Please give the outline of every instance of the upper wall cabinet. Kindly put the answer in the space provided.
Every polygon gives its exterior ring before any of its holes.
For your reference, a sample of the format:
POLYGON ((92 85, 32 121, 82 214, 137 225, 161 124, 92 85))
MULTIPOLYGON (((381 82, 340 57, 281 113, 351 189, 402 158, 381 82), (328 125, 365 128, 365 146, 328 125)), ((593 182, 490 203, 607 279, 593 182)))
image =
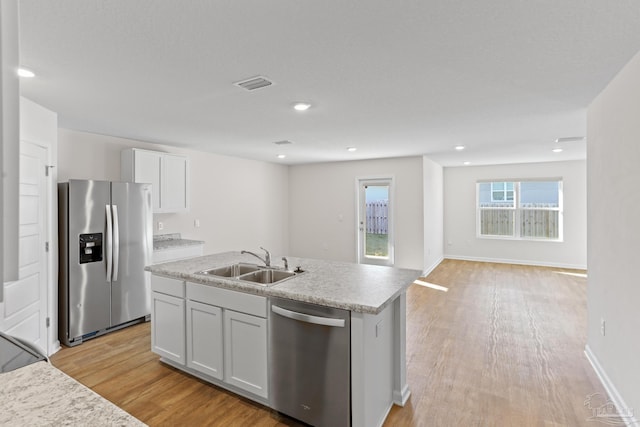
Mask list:
POLYGON ((121 179, 124 181, 140 183, 152 183, 153 213, 163 213, 184 212, 189 210, 189 162, 186 156, 165 153, 132 148, 123 150, 121 154, 121 179))

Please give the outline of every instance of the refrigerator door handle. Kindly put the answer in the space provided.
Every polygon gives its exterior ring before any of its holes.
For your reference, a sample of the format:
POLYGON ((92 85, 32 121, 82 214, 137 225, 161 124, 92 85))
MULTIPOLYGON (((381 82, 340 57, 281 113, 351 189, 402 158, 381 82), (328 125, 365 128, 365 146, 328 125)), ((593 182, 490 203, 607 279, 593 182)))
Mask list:
POLYGON ((113 245, 112 239, 113 233, 111 207, 110 205, 105 205, 106 215, 106 264, 107 268, 106 275, 106 281, 109 282, 111 281, 112 271, 113 245))
POLYGON ((119 259, 119 229, 118 214, 117 205, 112 205, 113 215, 113 250, 112 248, 113 256, 113 281, 118 281, 119 259))

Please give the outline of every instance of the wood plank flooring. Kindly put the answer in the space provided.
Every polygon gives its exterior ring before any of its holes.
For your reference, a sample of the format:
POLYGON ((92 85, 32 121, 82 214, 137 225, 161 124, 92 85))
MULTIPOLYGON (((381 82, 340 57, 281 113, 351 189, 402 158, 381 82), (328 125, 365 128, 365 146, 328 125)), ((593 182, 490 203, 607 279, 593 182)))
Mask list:
MULTIPOLYGON (((405 408, 393 407, 384 426, 571 426, 594 425, 586 419, 591 415, 583 404, 588 395, 604 391, 583 353, 586 337, 586 279, 582 271, 449 260, 444 260, 425 281, 449 288, 448 293, 416 285, 409 287, 407 302, 407 379, 412 395, 405 408)), ((152 426, 292 426, 296 423, 265 408, 162 364, 150 350, 149 323, 128 328, 87 342, 74 348, 64 348, 50 359, 54 365, 144 422, 152 426)))

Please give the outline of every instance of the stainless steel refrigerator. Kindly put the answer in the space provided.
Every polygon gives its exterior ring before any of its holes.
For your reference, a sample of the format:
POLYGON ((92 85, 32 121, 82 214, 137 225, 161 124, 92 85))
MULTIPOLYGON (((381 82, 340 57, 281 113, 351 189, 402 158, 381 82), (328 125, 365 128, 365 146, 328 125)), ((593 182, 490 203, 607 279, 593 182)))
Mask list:
POLYGON ((150 184, 84 180, 69 180, 69 182, 58 184, 59 214, 59 338, 66 346, 74 346, 90 338, 148 319, 150 312, 150 276, 143 268, 152 262, 152 209, 150 184))

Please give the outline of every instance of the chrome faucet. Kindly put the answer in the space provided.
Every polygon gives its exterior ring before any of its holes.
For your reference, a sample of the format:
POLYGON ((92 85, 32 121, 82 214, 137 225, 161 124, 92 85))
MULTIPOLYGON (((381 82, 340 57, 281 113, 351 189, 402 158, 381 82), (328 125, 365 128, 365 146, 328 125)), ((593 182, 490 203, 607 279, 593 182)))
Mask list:
POLYGON ((284 262, 284 268, 287 272, 289 270, 288 261, 286 257, 282 257, 282 261, 284 262))
POLYGON ((241 254, 249 254, 254 256, 264 262, 266 267, 270 267, 271 259, 270 252, 261 246, 260 249, 264 250, 266 254, 264 259, 258 255, 252 252, 243 250, 242 249, 241 254))

